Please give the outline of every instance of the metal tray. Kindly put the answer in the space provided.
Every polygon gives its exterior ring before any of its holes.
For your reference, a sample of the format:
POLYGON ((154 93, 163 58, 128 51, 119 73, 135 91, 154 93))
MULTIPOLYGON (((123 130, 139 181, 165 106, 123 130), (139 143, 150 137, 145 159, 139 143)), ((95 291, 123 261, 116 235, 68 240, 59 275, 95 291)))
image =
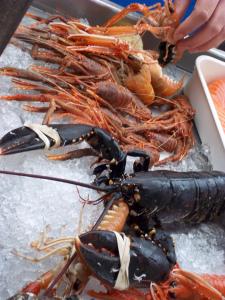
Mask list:
MULTIPOLYGON (((102 24, 116 12, 122 8, 120 6, 116 5, 109 1, 97 0, 64 0, 66 1, 58 0, 33 0, 33 6, 43 10, 50 13, 76 17, 79 18, 87 18, 91 24, 102 24)), ((175 72, 181 70, 191 74, 194 68, 196 55, 185 54, 183 58, 175 68, 175 72)), ((145 48, 153 49, 157 49, 158 44, 159 42, 149 34, 146 33, 144 43, 145 41, 145 48)), ((225 62, 225 56, 223 52, 216 50, 210 51, 210 55, 219 58, 225 62)), ((13 166, 13 168, 17 168, 19 166, 13 163, 16 163, 16 158, 10 162, 9 166, 13 166)), ((132 22, 137 17, 133 13, 128 19, 132 22)), ((42 207, 41 199, 39 199, 40 203, 40 207, 42 207)), ((4 236, 8 237, 6 233, 4 230, 4 236)), ((41 215, 41 211, 37 212, 41 215)), ((11 256, 9 259, 7 258, 10 262, 11 256)), ((38 231, 36 228, 34 231, 38 231)), ((81 299, 87 299, 86 297, 81 299)), ((40 163, 40 168, 42 167, 40 163)))

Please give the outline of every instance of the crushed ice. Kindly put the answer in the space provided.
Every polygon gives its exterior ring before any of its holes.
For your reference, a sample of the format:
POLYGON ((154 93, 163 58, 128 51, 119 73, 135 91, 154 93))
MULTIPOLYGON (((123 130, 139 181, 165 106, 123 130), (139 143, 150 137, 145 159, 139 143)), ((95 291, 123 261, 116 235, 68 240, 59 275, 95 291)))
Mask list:
MULTIPOLYGON (((75 186, 60 183, 7 176, 1 176, 0 197, 0 299, 5 299, 13 294, 24 286, 24 284, 36 278, 49 269, 55 266, 57 262, 54 258, 38 263, 32 263, 23 259, 19 258, 12 254, 12 250, 15 249, 27 255, 40 258, 41 254, 31 250, 30 244, 33 240, 37 240, 41 231, 50 223, 51 228, 50 237, 55 237, 71 235, 76 235, 78 232, 78 225, 82 206, 75 186)), ((89 183, 93 181, 90 168, 92 159, 83 158, 78 160, 62 162, 54 162, 47 159, 42 150, 37 152, 1 157, 0 162, 0 168, 4 169, 59 177, 77 180, 89 183)), ((25 122, 32 123, 41 123, 43 116, 40 114, 30 114, 23 111, 20 104, 16 102, 10 102, 0 101, 0 116, 1 120, 0 133, 1 138, 6 133, 15 128, 22 126, 25 122)), ((9 45, 0 58, 0 67, 5 66, 15 66, 23 68, 29 67, 33 62, 31 57, 14 46, 9 45)), ((89 206, 85 207, 82 219, 82 231, 87 230, 92 226, 102 210, 101 206, 89 206)), ((12 87, 10 78, 1 76, 0 85, 0 94, 12 94, 17 91, 12 87)), ((82 198, 86 198, 94 199, 99 196, 97 192, 85 189, 78 188, 82 198)))
MULTIPOLYGON (((15 249, 27 255, 37 257, 39 253, 32 251, 30 247, 31 242, 38 239, 39 234, 49 223, 51 227, 50 237, 56 237, 77 234, 80 215, 82 205, 79 200, 79 196, 75 187, 61 183, 57 183, 27 178, 21 178, 1 175, 0 198, 0 298, 5 299, 12 295, 28 282, 36 278, 45 271, 54 266, 58 262, 54 257, 40 263, 33 263, 19 258, 12 254, 12 250, 15 249)), ((224 229, 215 224, 205 225, 186 229, 181 232, 173 234, 175 241, 179 265, 191 271, 213 273, 225 273, 224 252, 224 229)), ((0 162, 0 169, 14 170, 53 176, 59 176, 90 183, 92 179, 90 165, 93 160, 85 158, 77 160, 61 162, 48 160, 42 151, 38 151, 31 153, 25 153, 13 156, 1 157, 0 162)), ((0 136, 14 128, 21 126, 26 122, 33 122, 40 123, 42 119, 42 114, 30 114, 21 110, 21 104, 14 102, 8 102, 0 101, 0 115, 1 121, 0 136)), ((192 150, 186 159, 179 163, 167 166, 166 168, 185 171, 210 169, 208 148, 205 146, 200 149, 196 145, 197 149, 192 150)), ((14 66, 27 69, 33 62, 30 55, 18 49, 10 44, 0 58, 0 66, 14 66)), ((85 206, 82 222, 82 231, 87 230, 95 221, 102 210, 101 206, 85 206)), ((11 79, 1 75, 0 88, 0 94, 11 94, 17 92, 10 83, 11 79)), ((79 188, 82 197, 94 199, 98 196, 97 192, 79 188)), ((96 280, 88 285, 92 288, 97 289, 96 280)))

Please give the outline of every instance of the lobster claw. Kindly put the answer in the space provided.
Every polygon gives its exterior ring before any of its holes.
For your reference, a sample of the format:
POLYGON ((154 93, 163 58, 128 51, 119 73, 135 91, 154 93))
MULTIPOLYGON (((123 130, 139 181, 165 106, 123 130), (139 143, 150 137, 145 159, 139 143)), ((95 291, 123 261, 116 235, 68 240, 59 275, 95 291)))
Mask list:
POLYGON ((9 154, 17 153, 45 148, 47 143, 49 144, 47 148, 63 146, 81 142, 92 135, 94 135, 93 127, 88 125, 59 124, 52 124, 51 126, 35 124, 32 124, 15 129, 6 134, 0 141, 0 154, 4 155, 9 154), (37 132, 41 132, 41 135, 37 133, 37 132))
POLYGON ((76 152, 76 156, 68 155, 64 155, 65 159, 76 157, 77 158, 85 155, 98 156, 102 159, 105 159, 108 163, 97 166, 94 170, 94 174, 98 176, 105 170, 109 169, 111 177, 121 177, 124 173, 126 162, 126 153, 123 152, 117 142, 103 129, 83 124, 58 124, 46 125, 33 124, 24 126, 11 131, 4 136, 0 141, 0 155, 5 155, 40 149, 47 148, 45 149, 57 148, 62 146, 77 144, 85 141, 91 146, 85 150, 93 150, 88 152, 80 151, 85 149, 76 152))
POLYGON ((150 157, 144 151, 130 151, 127 153, 123 152, 115 139, 103 129, 83 124, 55 124, 47 125, 31 124, 13 130, 6 134, 0 141, 0 155, 5 155, 40 149, 50 149, 68 145, 77 144, 86 141, 90 147, 73 151, 56 156, 56 158, 51 157, 51 159, 61 159, 78 158, 84 156, 99 156, 100 160, 103 159, 107 162, 95 167, 93 174, 99 177, 103 171, 108 170, 110 178, 119 178, 125 173, 126 161, 127 155, 141 158, 139 165, 135 167, 135 171, 147 171, 150 163, 150 157))
POLYGON ((44 142, 38 138, 35 132, 29 128, 28 128, 24 126, 11 131, 4 136, 3 137, 0 141, 0 154, 3 155, 18 153, 22 152, 27 151, 44 148, 45 146, 44 142))
MULTIPOLYGON (((168 276, 176 261, 176 257, 171 237, 164 234, 162 243, 158 242, 156 240, 148 240, 136 237, 131 237, 130 252, 129 275, 129 283, 131 287, 140 287, 148 285, 151 281, 158 282, 164 281, 168 276), (164 240, 166 236, 167 240, 164 240)), ((108 231, 93 231, 80 235, 76 240, 76 248, 82 260, 88 267, 96 277, 104 283, 112 287, 116 286, 115 285, 120 267, 120 261, 118 251, 117 240, 114 232, 108 231)))

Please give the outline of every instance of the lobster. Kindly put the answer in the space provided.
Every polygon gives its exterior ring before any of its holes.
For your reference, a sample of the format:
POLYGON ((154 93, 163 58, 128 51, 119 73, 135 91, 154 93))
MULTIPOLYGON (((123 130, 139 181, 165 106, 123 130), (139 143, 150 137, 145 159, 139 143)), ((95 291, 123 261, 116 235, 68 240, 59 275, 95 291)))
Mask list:
MULTIPOLYGON (((158 223, 162 224, 175 222, 196 223, 212 220, 224 211, 225 201, 225 173, 216 171, 208 172, 177 172, 162 170, 164 171, 147 171, 149 166, 150 158, 145 152, 135 151, 125 153, 121 151, 117 143, 104 130, 86 125, 53 125, 44 131, 45 126, 37 127, 43 130, 42 135, 38 132, 36 127, 32 125, 30 128, 25 127, 21 127, 11 131, 4 136, 0 141, 0 154, 4 155, 37 149, 44 148, 46 138, 50 146, 61 146, 79 142, 86 140, 96 152, 100 154, 100 158, 106 159, 109 162, 99 165, 94 169, 94 173, 97 177, 95 183, 107 193, 113 193, 117 195, 118 199, 122 198, 127 202, 130 207, 130 216, 132 220, 141 217, 144 228, 144 223, 153 222, 153 226, 158 223), (137 156, 141 157, 140 161, 135 163, 133 167, 135 172, 130 175, 125 175, 126 159, 127 155, 137 156), (102 172, 108 168, 109 170, 109 175, 101 176, 102 172), (49 129, 54 132, 49 134, 49 129)), ((79 150, 79 155, 82 156, 82 151, 79 150)))
MULTIPOLYGON (((108 185, 103 183, 99 186, 86 184, 70 180, 62 181, 72 184, 106 192, 107 197, 101 196, 107 205, 121 201, 126 208, 126 214, 123 210, 122 216, 128 217, 127 224, 138 239, 132 237, 132 246, 137 247, 130 262, 129 275, 130 283, 129 288, 147 286, 151 282, 151 293, 145 299, 176 299, 175 295, 186 288, 190 288, 200 285, 205 294, 191 291, 193 298, 183 295, 181 299, 223 299, 219 291, 208 284, 210 276, 204 279, 204 283, 196 276, 183 271, 171 271, 176 262, 175 253, 173 249, 173 243, 166 233, 159 229, 159 223, 184 222, 196 223, 215 219, 224 210, 225 190, 225 174, 221 172, 192 172, 153 171, 149 172, 140 172, 126 177, 108 185), (147 274, 145 269, 141 269, 141 273, 137 273, 138 269, 148 264, 145 259, 150 254, 154 253, 157 248, 158 259, 154 269, 151 260, 150 273, 147 277, 142 278, 141 274, 147 274), (141 247, 144 252, 137 254, 141 247), (113 195, 110 204, 109 194, 113 195), (179 282, 180 288, 174 282, 179 282), (151 230, 153 222, 155 227, 151 230)), ((116 299, 120 292, 111 289, 115 286, 116 276, 110 270, 118 270, 120 262, 118 258, 115 258, 118 253, 116 239, 112 231, 103 231, 110 225, 109 230, 118 229, 117 224, 124 226, 125 221, 121 222, 120 216, 113 220, 114 213, 109 213, 102 221, 97 231, 92 231, 78 237, 75 242, 79 256, 90 272, 104 283, 108 289, 108 293, 104 295, 103 299, 116 299)), ((50 177, 4 171, 0 171, 1 174, 8 174, 61 181, 60 179, 50 177)), ((97 297, 99 293, 91 293, 97 297)), ((129 295, 129 289, 125 294, 129 295)), ((102 293, 98 298, 102 299, 102 293)), ((131 289, 131 294, 135 292, 131 289)), ((212 281, 212 285, 216 283, 212 281)))
POLYGON ((153 299, 162 300, 178 299, 182 300, 186 300, 190 299, 195 300, 223 300, 225 296, 225 291, 224 287, 225 281, 224 275, 219 275, 197 274, 193 273, 183 270, 179 268, 175 267, 170 274, 169 279, 165 282, 159 285, 154 283, 151 289, 151 295, 153 299))
MULTIPOLYGON (((160 229, 151 230, 144 235, 140 235, 139 231, 133 231, 129 238, 122 234, 114 232, 121 232, 124 228, 129 211, 128 205, 121 199, 117 199, 113 196, 108 202, 103 212, 91 231, 80 235, 73 239, 77 253, 76 255, 68 253, 69 257, 66 266, 57 278, 59 282, 65 274, 69 278, 71 287, 69 291, 75 286, 77 281, 79 285, 79 292, 82 291, 88 280, 90 275, 94 276, 100 280, 103 284, 110 288, 115 287, 122 290, 128 287, 141 287, 149 285, 153 281, 159 283, 167 279, 176 262, 176 258, 173 241, 171 237, 160 229), (128 249, 127 278, 125 283, 118 281, 119 274, 122 267, 123 260, 121 256, 127 243, 128 249), (118 239, 121 235, 126 242, 121 251, 120 249, 118 239)), ((42 290, 47 290, 57 273, 59 266, 43 274, 36 280, 27 284, 21 291, 7 300, 38 299, 42 290)), ((31 177, 54 180, 57 178, 44 177, 32 175, 31 177)), ((96 188, 95 186, 81 183, 81 185, 90 188, 96 188)), ((49 244, 48 249, 56 243, 53 239, 49 244)), ((14 174, 10 172, 0 171, 1 174, 14 174)), ((79 182, 74 181, 70 181, 71 184, 79 185, 79 182)), ((59 298, 65 300, 70 298, 65 296, 64 298, 59 298)), ((56 297, 51 293, 51 299, 56 297)), ((62 239, 62 243, 65 243, 65 239, 62 239)), ((59 238, 56 242, 59 243, 59 238)), ((52 286, 50 290, 52 293, 52 286)))
MULTIPOLYGON (((172 242, 159 227, 167 223, 179 222, 198 223, 214 219, 224 211, 225 189, 225 174, 221 172, 190 172, 184 173, 180 172, 164 171, 139 172, 129 175, 124 174, 124 164, 122 170, 119 164, 115 164, 113 172, 108 172, 112 175, 106 176, 98 176, 95 185, 84 184, 79 182, 64 180, 66 182, 97 190, 107 193, 100 198, 107 206, 109 196, 113 194, 112 201, 115 203, 121 199, 129 207, 128 214, 125 214, 126 223, 135 235, 138 236, 138 240, 133 239, 133 245, 144 245, 149 249, 149 238, 152 243, 157 246, 157 250, 161 253, 159 262, 157 259, 157 265, 164 261, 163 265, 167 271, 162 274, 159 271, 149 275, 148 283, 152 280, 158 282, 165 280, 175 262, 175 256, 173 251, 167 249, 172 249, 172 242)), ((118 271, 119 260, 114 257, 117 250, 116 240, 112 232, 97 232, 93 231, 77 238, 75 242, 79 256, 84 264, 88 266, 90 272, 107 285, 113 287, 115 283, 115 276, 109 272, 111 267, 118 271), (103 266, 108 272, 102 272, 102 268, 96 265, 102 254, 107 263, 103 266), (111 251, 110 260, 104 253, 97 251, 98 247, 106 249, 107 254, 111 251), (94 245, 94 250, 88 246, 90 242, 94 245)), ((51 133, 46 133, 50 146, 56 144, 61 145, 86 139, 96 152, 100 152, 109 161, 112 157, 107 155, 113 147, 111 145, 115 143, 104 131, 99 131, 95 128, 92 142, 87 135, 93 127, 85 126, 75 127, 82 129, 82 135, 75 135, 71 127, 67 125, 55 125, 62 140, 59 144, 51 133), (66 135, 62 128, 69 134, 66 135)), ((31 129, 26 127, 22 127, 12 131, 4 136, 0 142, 0 148, 1 154, 10 154, 37 148, 44 148, 43 140, 31 129)), ((145 279, 139 276, 139 286, 146 284, 145 279)), ((136 286, 137 282, 130 277, 131 286, 136 286)), ((43 176, 41 178, 62 181, 61 179, 55 179, 43 176)), ((149 250, 139 257, 148 257, 149 250)), ((9 174, 13 172, 1 171, 0 173, 9 174)), ((105 167, 98 172, 95 172, 99 175, 105 167)), ((25 175, 16 172, 15 175, 25 175)), ((134 254, 134 265, 136 266, 134 254)), ((106 221, 112 220, 109 217, 106 221)), ((119 223, 124 224, 124 222, 119 221, 119 223)), ((159 270, 164 270, 161 266, 159 270)), ((116 148, 119 154, 119 148, 116 148)), ((35 175, 29 175, 35 178, 35 175)))

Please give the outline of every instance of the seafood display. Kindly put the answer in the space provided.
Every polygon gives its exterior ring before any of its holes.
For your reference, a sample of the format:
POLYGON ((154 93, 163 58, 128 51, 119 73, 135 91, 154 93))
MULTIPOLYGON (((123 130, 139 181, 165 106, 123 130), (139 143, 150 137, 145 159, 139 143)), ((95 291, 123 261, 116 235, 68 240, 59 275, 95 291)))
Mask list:
POLYGON ((85 182, 77 177, 69 179, 4 170, 0 170, 0 174, 7 178, 11 175, 61 183, 92 190, 100 194, 96 199, 84 198, 77 192, 83 205, 103 205, 101 214, 94 223, 90 222, 89 228, 69 236, 50 238, 47 225, 39 240, 31 242, 31 248, 42 255, 37 258, 24 254, 24 250, 12 250, 13 255, 32 262, 41 262, 58 256, 56 263, 35 279, 30 278, 25 286, 7 300, 44 299, 74 300, 86 293, 93 299, 114 300, 118 299, 169 300, 176 299, 191 300, 223 300, 225 296, 224 275, 200 274, 189 272, 180 267, 176 252, 176 245, 168 228, 175 226, 195 226, 205 222, 216 222, 225 210, 225 173, 217 171, 200 171, 180 172, 165 170, 148 170, 153 167, 182 160, 194 144, 193 126, 192 121, 195 113, 187 98, 179 93, 183 85, 183 79, 176 82, 163 73, 162 67, 178 58, 171 38, 179 20, 171 0, 166 0, 164 7, 159 4, 150 7, 139 4, 131 4, 115 15, 103 25, 93 26, 79 19, 56 16, 44 18, 31 13, 26 14, 34 23, 19 27, 11 42, 41 62, 31 66, 28 70, 11 67, 0 68, 0 75, 13 77, 12 82, 20 91, 14 95, 0 95, 1 100, 25 102, 24 110, 44 115, 42 124, 28 123, 11 130, 0 139, 0 156, 19 155, 39 149, 58 151, 48 152, 47 157, 54 162, 68 160, 78 161, 89 156, 95 157, 95 161, 90 163, 93 168, 93 183, 85 182), (160 39, 159 53, 149 50, 143 50, 141 35, 147 31, 160 39), (138 21, 133 25, 122 25, 118 23, 131 12, 140 12, 138 21), (98 291, 87 288, 90 278, 96 278, 105 290, 98 291), (133 173, 127 172, 127 162, 131 156, 133 173), (166 159, 159 156, 165 151, 171 154, 166 159), (78 145, 77 149, 65 151, 69 147, 78 145), (85 148, 79 146, 84 142, 85 148))
POLYGON ((219 118, 220 121, 225 132, 225 99, 224 95, 225 87, 225 80, 223 79, 217 79, 219 80, 214 80, 214 81, 208 84, 208 88, 212 97, 213 101, 217 111, 219 118))
POLYGON ((0 99, 9 101, 14 100, 28 102, 22 107, 27 111, 39 113, 44 113, 43 125, 62 120, 76 124, 85 124, 102 128, 108 131, 118 142, 124 151, 145 151, 151 158, 151 165, 160 165, 181 160, 193 146, 194 140, 192 129, 192 121, 195 113, 185 96, 175 96, 183 86, 183 80, 175 81, 165 74, 157 59, 159 53, 148 50, 142 50, 140 33, 148 31, 162 40, 166 40, 177 21, 176 15, 173 10, 170 1, 166 1, 165 6, 157 5, 153 8, 137 4, 132 4, 111 18, 106 24, 99 26, 90 26, 77 19, 54 16, 46 19, 32 14, 27 15, 36 22, 26 26, 21 25, 15 34, 12 43, 29 52, 34 59, 49 63, 48 66, 34 65, 27 70, 5 67, 0 70, 1 75, 13 77, 13 82, 16 88, 25 92, 20 94, 10 95, 2 95, 0 99), (141 12, 140 18, 135 25, 125 26, 116 24, 129 13, 135 11, 141 12), (159 156, 164 150, 170 155, 165 159, 159 156), (36 101, 37 105, 29 104, 36 101))

